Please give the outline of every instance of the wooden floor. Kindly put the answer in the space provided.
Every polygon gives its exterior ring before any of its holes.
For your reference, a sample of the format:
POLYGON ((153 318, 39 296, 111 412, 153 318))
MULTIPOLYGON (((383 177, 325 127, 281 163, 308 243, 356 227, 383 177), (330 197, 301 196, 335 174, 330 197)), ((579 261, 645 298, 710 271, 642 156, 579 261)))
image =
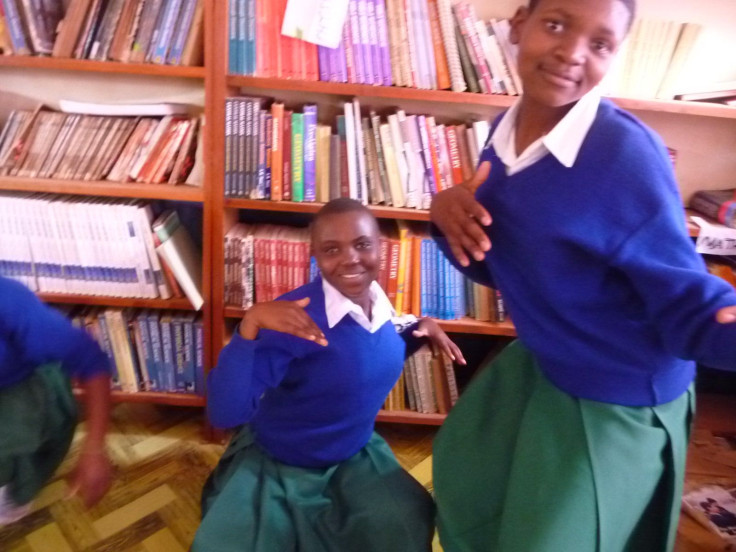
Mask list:
MULTIPOLYGON (((0 529, 0 550, 4 552, 180 552, 188 550, 199 521, 199 498, 202 484, 224 449, 222 445, 204 442, 201 433, 201 413, 194 409, 135 404, 116 406, 109 445, 117 470, 116 481, 110 493, 94 508, 86 511, 78 499, 66 497, 67 486, 63 476, 71 469, 76 446, 54 480, 46 487, 35 503, 33 512, 21 521, 0 529)), ((700 395, 695 430, 688 460, 687 486, 709 483, 736 484, 736 451, 732 448, 736 438, 736 399, 732 396, 700 395)), ((431 444, 435 428, 383 424, 377 429, 390 443, 401 463, 427 487, 431 487, 431 444)), ((687 516, 683 516, 678 535, 677 552, 702 552, 728 549, 721 540, 687 516)))

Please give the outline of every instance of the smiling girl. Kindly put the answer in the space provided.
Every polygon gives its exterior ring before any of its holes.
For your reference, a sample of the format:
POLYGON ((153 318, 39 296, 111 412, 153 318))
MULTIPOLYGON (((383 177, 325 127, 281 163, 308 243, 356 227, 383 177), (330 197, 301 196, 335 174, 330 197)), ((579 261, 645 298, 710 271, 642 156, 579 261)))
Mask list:
POLYGON ((315 215, 311 232, 311 248, 322 276, 272 302, 258 303, 248 310, 231 342, 224 348, 208 382, 208 409, 211 422, 222 429, 242 426, 207 483, 203 495, 203 519, 192 550, 267 552, 344 550, 413 552, 430 550, 433 531, 433 501, 426 491, 400 467, 386 442, 374 432, 374 418, 400 375, 405 357, 418 348, 424 338, 458 362, 465 363, 461 353, 432 319, 422 319, 399 334, 392 323, 393 307, 376 281, 379 264, 379 234, 376 220, 364 206, 351 199, 338 199, 327 204, 315 215))

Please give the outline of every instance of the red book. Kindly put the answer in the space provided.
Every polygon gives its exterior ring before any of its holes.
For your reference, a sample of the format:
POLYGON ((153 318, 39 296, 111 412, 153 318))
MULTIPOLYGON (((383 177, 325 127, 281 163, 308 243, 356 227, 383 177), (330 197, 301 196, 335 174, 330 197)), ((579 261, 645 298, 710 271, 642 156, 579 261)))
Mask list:
POLYGON ((452 173, 452 177, 454 185, 462 184, 463 180, 462 166, 460 156, 456 131, 455 126, 447 125, 445 129, 447 140, 452 173))

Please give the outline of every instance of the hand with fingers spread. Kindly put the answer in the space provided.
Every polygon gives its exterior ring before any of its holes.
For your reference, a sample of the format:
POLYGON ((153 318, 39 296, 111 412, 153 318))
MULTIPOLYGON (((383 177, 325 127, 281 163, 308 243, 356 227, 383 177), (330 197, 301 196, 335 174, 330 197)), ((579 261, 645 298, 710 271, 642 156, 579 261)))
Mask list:
POLYGON ((491 224, 491 216, 487 211, 474 197, 475 190, 489 177, 491 165, 489 161, 484 161, 470 180, 460 185, 447 189, 435 195, 431 203, 430 216, 432 221, 444 235, 453 254, 462 266, 469 266, 468 252, 477 262, 483 260, 487 251, 492 247, 483 227, 491 224))
POLYGON ((255 339, 260 329, 268 329, 290 334, 312 341, 323 346, 327 346, 327 340, 321 330, 304 309, 310 302, 309 297, 293 301, 274 301, 257 303, 248 310, 240 325, 240 335, 246 339, 255 339))
POLYGON ((466 362, 459 348, 447 335, 439 326, 436 321, 430 318, 421 318, 417 327, 412 333, 413 336, 419 338, 425 337, 429 340, 433 355, 436 356, 441 352, 459 364, 465 365, 466 362))

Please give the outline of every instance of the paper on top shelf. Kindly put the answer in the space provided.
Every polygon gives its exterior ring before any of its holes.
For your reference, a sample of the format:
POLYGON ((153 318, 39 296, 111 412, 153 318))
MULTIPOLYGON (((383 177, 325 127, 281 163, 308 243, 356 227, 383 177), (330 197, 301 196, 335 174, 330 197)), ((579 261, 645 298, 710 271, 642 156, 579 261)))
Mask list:
POLYGON ((723 225, 710 224, 700 217, 694 216, 690 216, 691 220, 700 227, 696 243, 696 251, 701 254, 720 255, 736 255, 736 229, 730 228, 723 225))
POLYGON ((67 113, 73 113, 93 115, 112 116, 160 116, 182 114, 188 114, 197 110, 196 106, 180 103, 130 103, 110 104, 90 102, 84 102, 60 99, 59 104, 60 110, 67 113))
POLYGON ((346 19, 348 7, 348 0, 317 0, 309 3, 303 0, 288 0, 281 30, 281 34, 330 48, 337 48, 341 40, 343 26, 346 19))

